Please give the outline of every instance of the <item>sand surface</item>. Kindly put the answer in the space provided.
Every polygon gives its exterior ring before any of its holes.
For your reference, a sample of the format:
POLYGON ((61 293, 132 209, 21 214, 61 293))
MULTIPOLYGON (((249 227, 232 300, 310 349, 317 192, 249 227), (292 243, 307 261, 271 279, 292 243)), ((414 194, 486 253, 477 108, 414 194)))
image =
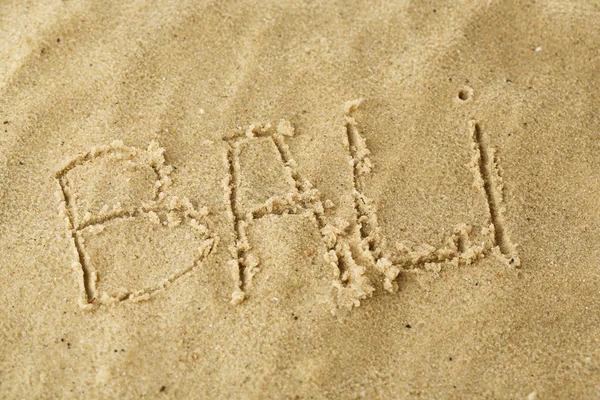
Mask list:
POLYGON ((600 398, 600 3, 596 1, 304 1, 53 1, 0 1, 0 398, 225 398, 370 399, 425 398, 546 399, 600 398))

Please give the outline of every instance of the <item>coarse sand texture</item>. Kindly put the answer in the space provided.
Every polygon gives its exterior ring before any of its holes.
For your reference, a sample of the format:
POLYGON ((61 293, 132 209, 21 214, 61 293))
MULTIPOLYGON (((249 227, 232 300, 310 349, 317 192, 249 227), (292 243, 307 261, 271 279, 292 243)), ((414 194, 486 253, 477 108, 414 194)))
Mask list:
POLYGON ((600 4, 597 0, 333 1, 149 1, 25 0, 0 3, 0 399, 528 399, 600 399, 600 25, 600 4))

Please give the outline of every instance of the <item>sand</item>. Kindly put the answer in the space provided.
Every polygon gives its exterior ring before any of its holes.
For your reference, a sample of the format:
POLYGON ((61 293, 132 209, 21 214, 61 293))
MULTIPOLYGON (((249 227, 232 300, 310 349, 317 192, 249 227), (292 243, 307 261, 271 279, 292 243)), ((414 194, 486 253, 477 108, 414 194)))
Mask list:
POLYGON ((600 4, 596 1, 514 1, 334 2, 302 1, 178 2, 67 1, 1 2, 0 24, 0 398, 253 398, 342 399, 453 398, 544 399, 600 397, 600 24, 600 4))

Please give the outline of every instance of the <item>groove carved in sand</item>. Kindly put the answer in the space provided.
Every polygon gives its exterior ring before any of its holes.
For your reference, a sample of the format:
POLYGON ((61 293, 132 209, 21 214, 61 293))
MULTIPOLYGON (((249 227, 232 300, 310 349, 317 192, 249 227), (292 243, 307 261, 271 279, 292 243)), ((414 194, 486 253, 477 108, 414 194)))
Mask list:
POLYGON ((487 145, 487 138, 484 136, 478 121, 470 121, 469 126, 471 133, 472 145, 474 154, 473 158, 472 167, 479 170, 479 179, 476 178, 476 184, 485 194, 492 226, 495 244, 498 248, 503 258, 509 265, 516 266, 520 266, 520 261, 515 246, 511 241, 504 223, 505 219, 504 215, 505 211, 502 201, 503 186, 497 161, 495 157, 495 150, 487 145))

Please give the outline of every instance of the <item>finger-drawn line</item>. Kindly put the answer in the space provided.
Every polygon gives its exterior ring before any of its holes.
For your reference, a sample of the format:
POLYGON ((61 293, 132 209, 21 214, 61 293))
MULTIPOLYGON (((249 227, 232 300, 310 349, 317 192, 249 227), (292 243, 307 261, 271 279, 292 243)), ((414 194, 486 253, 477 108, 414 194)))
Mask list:
MULTIPOLYGON (((368 199, 364 194, 364 175, 368 174, 371 170, 372 166, 369 156, 370 152, 367 147, 365 138, 363 138, 358 130, 356 121, 353 116, 354 112, 364 100, 362 98, 349 102, 347 102, 345 106, 346 131, 353 168, 353 179, 355 207, 360 225, 361 238, 365 239, 372 239, 369 236, 369 222, 371 222, 372 211, 369 207, 369 203, 368 199)), ((369 247, 373 250, 374 244, 371 240, 369 240, 369 247)))
POLYGON ((387 247, 378 222, 375 202, 365 195, 365 176, 371 172, 372 164, 369 158, 370 152, 366 143, 366 139, 359 133, 354 113, 365 100, 361 98, 356 100, 346 102, 345 108, 346 131, 349 147, 349 151, 353 166, 354 199, 358 225, 361 239, 372 258, 372 263, 384 276, 384 288, 389 291, 397 291, 395 280, 400 272, 400 268, 390 261, 390 255, 385 251, 387 247))
POLYGON ((102 224, 112 220, 120 218, 133 217, 139 215, 140 211, 139 209, 126 209, 122 210, 116 210, 101 216, 93 216, 85 220, 86 221, 81 223, 77 226, 77 230, 81 230, 93 225, 102 224))
POLYGON ((64 176, 65 175, 57 176, 57 177, 61 190, 62 197, 64 202, 66 214, 67 214, 70 233, 71 238, 76 250, 79 264, 77 267, 81 268, 83 281, 83 287, 85 294, 86 300, 92 299, 96 296, 92 287, 90 276, 92 272, 92 269, 85 258, 82 244, 75 228, 74 217, 74 209, 73 207, 74 201, 72 197, 71 192, 64 176))
POLYGON ((230 250, 232 258, 230 262, 233 269, 232 273, 233 275, 235 288, 233 293, 231 303, 238 304, 245 299, 244 284, 244 268, 242 259, 245 257, 245 249, 247 242, 242 224, 244 221, 239 218, 239 213, 237 205, 237 192, 241 179, 239 168, 239 162, 237 161, 239 154, 239 147, 236 142, 226 141, 228 145, 227 154, 227 159, 229 171, 229 177, 227 187, 229 194, 228 200, 230 219, 233 225, 234 233, 234 245, 230 250))
POLYGON ((392 263, 402 269, 424 268, 427 264, 448 263, 455 265, 468 265, 487 255, 489 251, 489 245, 485 243, 481 244, 473 244, 470 239, 471 227, 463 223, 455 227, 453 234, 447 239, 445 245, 438 247, 431 246, 425 243, 418 245, 407 242, 400 242, 396 244, 395 252, 393 252, 390 258, 392 263))
POLYGON ((211 236, 201 221, 209 212, 205 209, 196 211, 188 200, 175 197, 167 198, 164 190, 170 183, 169 175, 173 168, 164 165, 163 149, 155 142, 151 142, 146 151, 126 146, 120 141, 116 141, 107 146, 95 147, 87 153, 72 160, 55 174, 60 188, 59 195, 66 218, 67 225, 77 256, 77 261, 73 264, 81 271, 83 292, 82 306, 86 308, 93 307, 92 303, 96 304, 130 300, 135 302, 150 298, 153 294, 188 273, 205 259, 211 252, 216 244, 217 240, 211 236), (200 256, 192 265, 172 273, 159 284, 138 290, 119 293, 116 298, 106 295, 98 300, 99 294, 96 287, 97 273, 85 249, 85 243, 81 233, 85 229, 103 228, 106 223, 117 219, 138 217, 144 214, 158 218, 156 212, 172 213, 178 212, 206 237, 200 248, 200 256), (157 176, 152 201, 144 203, 140 206, 127 209, 118 209, 78 221, 76 203, 73 189, 69 183, 68 172, 79 166, 93 161, 99 158, 114 155, 123 156, 116 159, 132 159, 136 157, 143 157, 144 162, 152 168, 157 176))
POLYGON ((238 236, 237 229, 237 219, 235 210, 235 206, 236 197, 234 181, 233 160, 233 149, 232 144, 227 140, 223 140, 227 146, 223 156, 223 162, 227 172, 224 177, 222 183, 224 198, 224 202, 226 205, 226 215, 227 219, 231 225, 230 227, 233 234, 233 243, 228 248, 230 258, 227 263, 230 269, 229 271, 233 280, 234 286, 232 293, 231 304, 237 304, 244 300, 244 293, 242 290, 242 284, 240 274, 240 269, 237 246, 238 236))
POLYGON ((480 125, 477 121, 471 120, 469 124, 471 134, 473 153, 473 157, 472 166, 477 169, 480 175, 476 179, 476 185, 483 189, 492 226, 495 245, 498 247, 506 262, 513 266, 520 266, 520 260, 516 252, 516 248, 511 242, 504 224, 504 208, 502 204, 502 184, 494 149, 488 146, 487 141, 481 129, 480 125))

